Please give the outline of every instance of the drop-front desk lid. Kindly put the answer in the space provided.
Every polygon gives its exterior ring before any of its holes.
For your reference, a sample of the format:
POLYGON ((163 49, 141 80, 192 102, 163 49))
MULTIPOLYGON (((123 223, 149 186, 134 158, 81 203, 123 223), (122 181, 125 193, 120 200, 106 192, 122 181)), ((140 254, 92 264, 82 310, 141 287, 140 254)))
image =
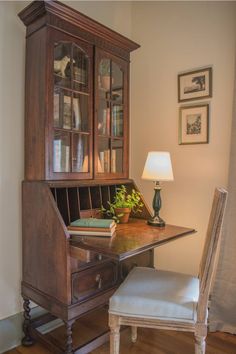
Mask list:
POLYGON ((160 228, 147 225, 146 221, 142 219, 130 219, 127 224, 118 224, 115 234, 111 237, 76 236, 76 241, 74 236, 70 242, 72 246, 97 252, 118 260, 122 260, 145 251, 159 246, 168 242, 170 242, 184 236, 192 234, 196 232, 194 229, 178 226, 170 225, 160 228))

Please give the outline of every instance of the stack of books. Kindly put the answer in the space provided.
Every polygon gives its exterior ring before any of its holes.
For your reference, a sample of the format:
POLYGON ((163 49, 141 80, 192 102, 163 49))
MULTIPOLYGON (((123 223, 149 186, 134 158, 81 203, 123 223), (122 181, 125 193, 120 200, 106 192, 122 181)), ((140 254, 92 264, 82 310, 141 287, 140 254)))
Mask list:
POLYGON ((116 224, 114 220, 108 219, 107 219, 86 218, 82 219, 79 219, 74 221, 67 227, 68 231, 71 235, 93 236, 105 236, 109 237, 113 235, 115 231, 116 227, 116 224))

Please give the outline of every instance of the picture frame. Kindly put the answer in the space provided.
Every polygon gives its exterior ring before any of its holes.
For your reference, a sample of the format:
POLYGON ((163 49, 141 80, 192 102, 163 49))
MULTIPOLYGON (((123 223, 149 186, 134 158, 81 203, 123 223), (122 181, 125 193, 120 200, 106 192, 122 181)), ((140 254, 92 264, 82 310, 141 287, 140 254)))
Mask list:
POLYGON ((180 107, 179 124, 179 145, 196 144, 205 144, 209 143, 209 103, 206 104, 187 106, 180 107))
POLYGON ((201 69, 193 71, 186 72, 178 75, 178 102, 181 102, 206 98, 212 97, 212 67, 201 69))

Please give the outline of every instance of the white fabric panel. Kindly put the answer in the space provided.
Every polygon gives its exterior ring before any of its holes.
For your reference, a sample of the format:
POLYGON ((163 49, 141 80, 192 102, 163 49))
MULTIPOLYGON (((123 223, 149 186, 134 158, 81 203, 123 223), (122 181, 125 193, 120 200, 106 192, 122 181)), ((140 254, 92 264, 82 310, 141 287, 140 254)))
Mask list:
POLYGON ((236 252, 236 82, 235 80, 234 104, 234 108, 232 124, 231 145, 229 173, 228 188, 228 198, 222 234, 221 245, 217 270, 216 272, 215 281, 211 295, 211 304, 209 314, 210 331, 222 331, 236 334, 236 252))
POLYGON ((199 295, 199 282, 198 278, 184 274, 166 271, 152 269, 152 268, 135 267, 111 298, 110 303, 109 312, 115 314, 146 318, 155 318, 172 319, 190 322, 195 322, 196 318, 196 305, 199 295))

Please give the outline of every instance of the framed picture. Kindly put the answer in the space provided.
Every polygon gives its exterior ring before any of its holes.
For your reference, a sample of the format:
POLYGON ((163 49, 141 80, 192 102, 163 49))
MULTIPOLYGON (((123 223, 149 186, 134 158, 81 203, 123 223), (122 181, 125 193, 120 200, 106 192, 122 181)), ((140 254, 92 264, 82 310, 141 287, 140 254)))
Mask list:
POLYGON ((209 104, 201 104, 203 105, 192 106, 180 107, 179 128, 179 145, 190 144, 205 144, 209 142, 209 104))
POLYGON ((178 102, 182 102, 184 101, 200 99, 210 97, 212 97, 212 68, 209 67, 205 69, 193 71, 181 74, 178 75, 178 102))

